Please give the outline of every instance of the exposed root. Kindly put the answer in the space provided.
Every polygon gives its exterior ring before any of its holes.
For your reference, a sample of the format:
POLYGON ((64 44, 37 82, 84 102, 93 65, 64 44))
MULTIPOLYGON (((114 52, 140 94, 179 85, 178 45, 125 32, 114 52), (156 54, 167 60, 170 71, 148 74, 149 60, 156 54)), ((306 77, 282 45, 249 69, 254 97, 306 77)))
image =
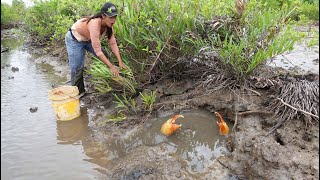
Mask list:
POLYGON ((244 89, 245 89, 254 93, 259 96, 260 96, 262 95, 258 92, 249 88, 244 87, 244 89))
POLYGON ((225 168, 229 169, 229 167, 223 163, 217 158, 216 159, 219 163, 221 165, 225 168))
POLYGON ((315 81, 311 82, 306 80, 300 80, 302 81, 291 82, 285 83, 278 88, 279 96, 272 101, 268 107, 269 111, 275 112, 275 116, 278 120, 275 126, 270 129, 269 133, 270 133, 285 123, 286 123, 292 119, 297 118, 301 118, 302 114, 305 118, 306 124, 313 124, 313 122, 319 122, 319 82, 315 81))
POLYGON ((242 112, 236 113, 240 116, 243 116, 255 114, 268 115, 274 114, 272 112, 264 111, 244 111, 246 112, 242 112))

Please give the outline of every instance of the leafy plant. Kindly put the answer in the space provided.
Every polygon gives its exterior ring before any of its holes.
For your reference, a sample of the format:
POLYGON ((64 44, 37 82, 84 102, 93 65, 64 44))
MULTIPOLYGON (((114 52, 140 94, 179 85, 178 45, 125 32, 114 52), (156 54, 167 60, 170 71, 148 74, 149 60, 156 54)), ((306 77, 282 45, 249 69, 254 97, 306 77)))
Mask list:
POLYGON ((107 119, 103 121, 102 121, 98 124, 101 126, 103 126, 110 122, 116 123, 124 120, 128 118, 126 116, 125 114, 121 112, 118 112, 112 115, 107 116, 107 119))
POLYGON ((289 16, 295 9, 288 9, 284 8, 280 10, 276 9, 267 8, 265 3, 264 5, 258 1, 252 0, 247 4, 246 4, 241 7, 242 11, 227 20, 229 21, 224 24, 225 34, 218 34, 218 40, 211 43, 216 47, 217 47, 225 65, 231 70, 230 72, 239 79, 245 78, 253 72, 257 67, 265 62, 269 58, 293 49, 294 43, 300 38, 291 27, 287 25, 289 16))
POLYGON ((142 101, 143 107, 146 111, 152 111, 153 107, 154 102, 155 104, 156 98, 156 91, 151 91, 149 95, 147 92, 140 93, 142 101))
POLYGON ((310 33, 312 37, 313 38, 309 41, 308 46, 309 47, 310 47, 314 46, 319 45, 319 31, 311 31, 310 33))
MULTIPOLYGON (((297 38, 290 27, 284 27, 292 19, 318 19, 319 15, 318 0, 264 0, 260 1, 251 0, 241 15, 234 10, 235 0, 193 0, 170 1, 164 0, 124 0, 117 3, 119 14, 113 28, 119 44, 119 49, 124 62, 130 67, 129 74, 122 70, 120 78, 114 80, 107 67, 101 62, 93 62, 90 69, 98 93, 103 94, 113 91, 124 92, 128 94, 135 94, 136 80, 140 83, 151 82, 172 71, 171 67, 177 64, 178 57, 196 57, 203 47, 211 47, 221 55, 223 62, 235 76, 241 78, 248 75, 268 58, 291 49, 294 42, 297 38), (211 30, 207 28, 206 23, 214 17, 228 17, 220 22, 219 29, 211 30)), ((29 32, 33 33, 47 42, 63 41, 65 33, 76 20, 85 15, 92 15, 100 11, 102 1, 70 0, 35 0, 33 5, 28 11, 25 24, 29 27, 29 32)), ((100 42, 104 45, 108 44, 106 38, 100 42)))
POLYGON ((294 12, 291 17, 295 20, 304 22, 312 20, 315 21, 319 21, 319 0, 314 0, 316 1, 309 1, 311 2, 305 1, 299 1, 295 2, 294 6, 297 7, 297 11, 294 12))
POLYGON ((120 108, 121 110, 117 112, 121 112, 124 111, 128 112, 132 114, 136 114, 136 105, 137 105, 134 99, 130 98, 132 97, 127 98, 126 95, 122 95, 121 97, 123 98, 118 97, 117 95, 113 93, 114 98, 115 96, 116 101, 113 101, 116 105, 115 109, 116 108, 120 108))
POLYGON ((136 93, 136 88, 137 84, 130 68, 124 69, 120 69, 120 75, 117 77, 115 77, 107 66, 97 58, 93 56, 92 59, 93 60, 90 66, 89 70, 86 71, 91 75, 92 75, 92 79, 89 80, 94 83, 96 89, 98 94, 105 94, 111 91, 117 91, 132 95, 136 93))
POLYGON ((11 5, 4 3, 1 2, 1 25, 6 25, 14 23, 17 23, 18 21, 22 21, 24 20, 24 16, 26 12, 26 10, 25 3, 21 0, 13 0, 11 5))

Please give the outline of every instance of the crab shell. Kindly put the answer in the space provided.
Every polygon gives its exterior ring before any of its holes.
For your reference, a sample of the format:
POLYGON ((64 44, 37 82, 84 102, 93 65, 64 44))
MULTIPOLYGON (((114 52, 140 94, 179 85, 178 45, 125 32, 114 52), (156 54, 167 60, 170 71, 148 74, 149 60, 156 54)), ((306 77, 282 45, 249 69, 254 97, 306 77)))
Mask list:
POLYGON ((176 115, 165 122, 162 126, 160 130, 162 134, 166 135, 164 136, 168 136, 172 134, 173 134, 173 132, 180 128, 183 125, 179 125, 175 124, 176 119, 180 117, 184 118, 184 116, 180 114, 179 114, 177 115, 176 115))

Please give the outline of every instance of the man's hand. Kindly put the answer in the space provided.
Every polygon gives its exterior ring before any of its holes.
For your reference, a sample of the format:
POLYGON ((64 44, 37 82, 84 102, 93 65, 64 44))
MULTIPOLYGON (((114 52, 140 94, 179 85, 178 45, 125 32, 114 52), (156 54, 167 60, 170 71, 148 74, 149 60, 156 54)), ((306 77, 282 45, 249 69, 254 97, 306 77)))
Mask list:
POLYGON ((127 68, 123 62, 119 62, 119 67, 123 69, 127 69, 127 68))
POLYGON ((112 72, 114 76, 118 77, 119 75, 119 70, 114 66, 113 65, 110 69, 112 72))

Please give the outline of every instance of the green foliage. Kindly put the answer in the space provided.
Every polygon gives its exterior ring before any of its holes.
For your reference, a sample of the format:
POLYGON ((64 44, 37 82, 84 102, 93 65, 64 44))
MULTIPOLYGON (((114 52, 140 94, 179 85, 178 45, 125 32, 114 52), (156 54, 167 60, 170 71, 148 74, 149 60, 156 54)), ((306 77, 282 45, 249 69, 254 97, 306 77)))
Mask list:
POLYGON ((130 68, 124 69, 120 69, 120 75, 117 77, 115 77, 107 66, 101 61, 96 57, 92 56, 92 62, 89 69, 87 70, 88 74, 92 74, 92 79, 90 81, 94 83, 98 94, 105 94, 111 91, 116 91, 131 95, 136 93, 136 88, 137 84, 130 68))
POLYGON ((10 6, 8 4, 4 3, 1 2, 1 25, 6 24, 7 24, 11 21, 12 21, 13 18, 10 13, 10 6))
POLYGON ((102 126, 106 125, 107 123, 111 122, 115 123, 120 122, 126 119, 127 119, 127 117, 124 113, 120 112, 117 112, 117 113, 107 116, 107 120, 99 122, 99 125, 102 126))
POLYGON ((289 16, 293 10, 288 8, 282 8, 281 10, 267 7, 270 6, 266 3, 260 3, 259 1, 251 0, 238 22, 231 25, 231 27, 226 27, 227 30, 224 39, 219 36, 218 41, 211 43, 219 48, 219 52, 226 65, 237 78, 244 78, 251 74, 256 67, 265 62, 269 58, 293 49, 294 43, 300 38, 287 24, 289 16))
MULTIPOLYGON (((116 112, 120 113, 124 113, 137 114, 137 104, 135 100, 132 97, 125 94, 122 94, 121 97, 114 93, 113 94, 114 98, 115 96, 115 101, 112 101, 116 104, 115 109, 121 109, 116 112)), ((153 106, 156 101, 156 91, 150 91, 150 93, 145 92, 141 93, 142 92, 138 93, 141 95, 142 105, 143 110, 151 112, 153 110, 153 106)))
POLYGON ((319 31, 311 31, 309 34, 311 35, 308 35, 312 37, 308 44, 308 47, 310 47, 318 45, 319 47, 319 31))
POLYGON ((299 20, 314 20, 319 21, 319 1, 311 3, 306 2, 301 4, 302 5, 298 7, 299 16, 299 20), (301 18, 304 17, 305 17, 305 19, 301 18))
MULTIPOLYGON (((142 74, 147 71, 149 66, 159 59, 163 62, 163 66, 167 66, 168 63, 175 63, 171 60, 183 55, 192 56, 197 53, 202 46, 200 39, 195 31, 203 31, 203 18, 209 19, 214 11, 221 14, 228 12, 232 1, 217 1, 213 4, 211 0, 181 1, 168 1, 164 0, 146 1, 137 1, 128 0, 124 2, 124 6, 120 5, 122 11, 116 22, 115 30, 123 48, 123 54, 129 59, 132 67, 136 70, 138 74, 142 74)), ((164 72, 167 68, 163 68, 164 72)))
POLYGON ((134 99, 130 98, 132 97, 127 97, 126 95, 122 95, 121 98, 117 95, 113 93, 114 98, 115 96, 116 101, 113 101, 116 105, 115 109, 116 108, 120 108, 121 110, 117 112, 120 112, 124 111, 132 114, 136 114, 137 113, 136 110, 136 105, 137 105, 134 99))
POLYGON ((267 6, 273 9, 282 9, 283 6, 286 6, 292 8, 296 7, 297 9, 290 17, 294 20, 298 21, 315 20, 319 20, 319 0, 262 0, 261 2, 265 3, 267 6))
POLYGON ((147 92, 140 93, 142 101, 143 107, 146 111, 150 111, 151 112, 153 108, 153 105, 156 101, 156 91, 151 91, 149 95, 147 92))
MULTIPOLYGON (((297 0, 261 0, 261 3, 270 8, 275 9, 280 9, 284 6, 290 6, 294 5, 297 1, 297 0)), ((299 1, 301 0, 298 0, 299 1)))
MULTIPOLYGON (((156 0, 124 0, 115 3, 119 11, 116 23, 113 28, 118 41, 121 55, 125 63, 131 68, 129 76, 121 76, 117 79, 111 76, 108 68, 101 61, 93 62, 88 71, 92 76, 98 93, 106 93, 112 91, 120 91, 135 94, 136 79, 141 83, 143 78, 149 77, 150 69, 156 67, 159 74, 171 71, 170 66, 175 64, 178 57, 185 56, 193 57, 198 55, 200 48, 211 46, 222 54, 225 63, 236 76, 245 76, 251 73, 254 69, 268 58, 291 49, 298 36, 293 33, 291 28, 284 27, 289 21, 288 17, 295 19, 317 19, 319 15, 318 5, 319 1, 315 0, 311 2, 299 0, 252 0, 239 21, 235 16, 234 0, 184 0, 178 1, 156 0), (226 24, 217 31, 212 32, 207 28, 206 24, 213 16, 226 17, 230 25, 226 24), (290 13, 293 8, 297 9, 290 13)), ((80 0, 36 0, 28 12, 26 18, 26 23, 29 27, 30 32, 34 32, 39 37, 52 41, 64 39, 65 34, 74 21, 85 15, 92 15, 98 12, 104 2, 80 0)), ((107 45, 106 40, 102 40, 102 45, 107 45)), ((127 73, 121 70, 123 74, 127 73)))
MULTIPOLYGON (((24 0, 12 0, 12 10, 13 14, 14 14, 20 17, 23 17, 26 10, 26 7, 24 2, 22 1, 24 0)), ((20 19, 22 18, 18 18, 16 19, 20 19)))
POLYGON ((24 2, 21 0, 13 0, 11 6, 5 3, 2 3, 1 1, 1 25, 5 25, 15 23, 19 21, 23 21, 24 19, 24 15, 26 11, 26 8, 24 2))
POLYGON ((34 6, 31 7, 26 15, 26 23, 30 32, 37 34, 40 38, 53 41, 59 41, 64 39, 65 34, 74 22, 82 16, 91 15, 97 12, 97 7, 101 6, 100 2, 96 1, 91 2, 84 0, 50 0, 46 1, 38 0, 34 0, 34 6))

